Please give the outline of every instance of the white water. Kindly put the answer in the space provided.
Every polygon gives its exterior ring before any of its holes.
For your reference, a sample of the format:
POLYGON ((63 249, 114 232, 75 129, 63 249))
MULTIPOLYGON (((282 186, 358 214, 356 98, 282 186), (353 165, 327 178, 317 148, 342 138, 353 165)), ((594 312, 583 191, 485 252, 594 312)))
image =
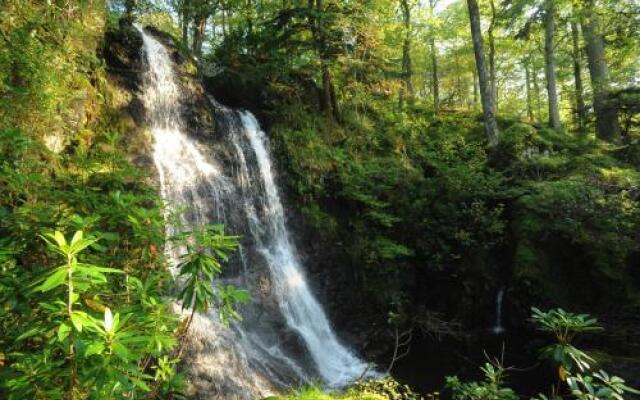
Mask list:
MULTIPOLYGON (((249 398, 266 395, 274 389, 321 378, 328 386, 336 387, 344 385, 363 374, 367 366, 338 340, 321 306, 311 292, 285 222, 285 213, 275 178, 266 136, 252 114, 228 109, 215 103, 218 127, 225 136, 227 163, 216 160, 215 151, 188 136, 180 109, 181 94, 167 49, 153 37, 141 31, 148 64, 143 97, 154 142, 153 158, 159 174, 162 196, 167 204, 167 218, 179 213, 178 223, 168 229, 171 235, 179 224, 189 229, 208 223, 225 222, 232 233, 244 235, 240 275, 229 280, 246 284, 254 291, 254 302, 241 310, 246 319, 227 330, 222 327, 214 313, 198 317, 193 325, 192 378, 203 391, 213 391, 231 398, 249 398)), ((169 248, 168 253, 175 263, 180 255, 181 249, 169 248)))
POLYGON ((505 330, 502 319, 503 300, 504 296, 504 289, 500 289, 496 297, 496 312, 495 310, 496 319, 494 327, 492 329, 493 333, 497 335, 502 334, 505 330))
MULTIPOLYGON (((342 385, 362 374, 367 367, 338 341, 322 308, 310 291, 300 265, 295 249, 291 243, 285 223, 284 211, 274 179, 272 167, 266 144, 266 138, 253 115, 247 112, 242 112, 241 119, 245 135, 256 157, 264 193, 258 196, 261 218, 256 215, 253 207, 248 207, 251 230, 259 250, 264 255, 271 272, 274 293, 288 325, 300 334, 325 381, 332 386, 342 385)), ((238 138, 234 137, 234 145, 238 138)))

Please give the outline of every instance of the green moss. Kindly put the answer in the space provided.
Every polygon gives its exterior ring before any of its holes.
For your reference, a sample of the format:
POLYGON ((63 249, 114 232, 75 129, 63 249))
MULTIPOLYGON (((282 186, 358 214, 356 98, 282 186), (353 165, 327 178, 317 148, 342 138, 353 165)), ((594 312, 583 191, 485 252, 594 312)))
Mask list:
POLYGON ((275 400, 422 400, 421 396, 415 393, 406 385, 401 385, 392 378, 388 377, 383 379, 358 382, 352 387, 343 392, 327 392, 315 387, 307 387, 285 396, 269 398, 275 400))

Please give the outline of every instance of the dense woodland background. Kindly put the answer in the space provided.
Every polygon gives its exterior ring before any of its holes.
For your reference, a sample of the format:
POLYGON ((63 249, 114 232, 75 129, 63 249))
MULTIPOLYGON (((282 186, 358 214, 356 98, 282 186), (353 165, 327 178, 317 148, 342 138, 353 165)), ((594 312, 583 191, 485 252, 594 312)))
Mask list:
MULTIPOLYGON (((521 397, 544 391, 551 397, 614 398, 619 386, 579 369, 582 355, 571 354, 573 333, 585 332, 588 358, 637 386, 640 371, 640 4, 634 0, 290 0, 46 1, 4 0, 0 10, 0 398, 180 398, 186 378, 176 371, 189 325, 167 311, 171 283, 162 249, 165 244, 163 213, 154 180, 143 113, 136 112, 139 71, 128 69, 141 44, 130 22, 152 26, 172 37, 191 75, 224 104, 253 110, 270 136, 300 247, 305 249, 316 290, 325 301, 337 326, 357 347, 385 369, 393 358, 396 378, 425 393, 445 387, 444 375, 460 374, 462 381, 450 378, 444 396, 465 399, 514 399, 505 372, 517 379, 519 371, 504 371, 505 360, 485 366, 486 379, 472 384, 484 348, 500 361, 500 341, 514 344, 505 350, 506 364, 536 360, 538 346, 552 340, 529 319, 532 306, 593 314, 605 330, 596 334, 589 318, 549 313, 533 319, 545 331, 572 331, 571 338, 557 336, 565 352, 548 362, 534 378, 525 374, 521 397), (503 290, 505 334, 494 338, 496 295, 503 290), (612 390, 589 395, 580 373, 612 390), (410 337, 410 346, 393 346, 410 337)), ((234 242, 217 228, 193 235, 200 244, 186 261, 188 276, 209 277, 204 249, 224 245, 230 253, 234 242)), ((357 398, 415 398, 419 396, 390 381, 357 386, 341 396, 357 398)), ((230 292, 227 297, 196 303, 200 309, 242 301, 244 295, 230 292)), ((308 389, 298 397, 324 398, 318 389, 308 389)), ((187 302, 195 299, 182 292, 174 296, 187 302)))

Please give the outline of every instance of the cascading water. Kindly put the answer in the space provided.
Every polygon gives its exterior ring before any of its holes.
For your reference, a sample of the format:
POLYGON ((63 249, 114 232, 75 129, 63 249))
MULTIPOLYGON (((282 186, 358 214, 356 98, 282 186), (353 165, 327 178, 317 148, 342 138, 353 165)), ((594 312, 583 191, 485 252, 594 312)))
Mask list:
MULTIPOLYGON (((263 396, 276 389, 320 378, 329 386, 338 387, 362 375, 368 367, 338 340, 322 308, 309 288, 285 222, 285 213, 275 180, 267 139, 252 114, 229 109, 210 99, 216 115, 217 130, 223 137, 218 149, 212 142, 204 145, 187 135, 181 112, 181 95, 167 47, 141 29, 148 66, 143 97, 154 142, 153 158, 159 174, 161 193, 170 215, 180 211, 180 224, 188 229, 214 222, 224 222, 228 231, 243 235, 242 249, 235 263, 241 266, 224 279, 244 286, 253 292, 252 303, 241 308, 243 320, 225 330, 214 313, 197 317, 193 324, 189 367, 196 389, 203 398, 220 396, 245 399, 263 396)), ((167 250, 174 263, 180 255, 181 248, 171 248, 167 250)))
POLYGON ((504 289, 500 289, 496 297, 496 309, 495 314, 496 318, 494 327, 492 328, 492 332, 497 335, 504 333, 505 329, 503 325, 502 317, 503 303, 504 293, 504 289))

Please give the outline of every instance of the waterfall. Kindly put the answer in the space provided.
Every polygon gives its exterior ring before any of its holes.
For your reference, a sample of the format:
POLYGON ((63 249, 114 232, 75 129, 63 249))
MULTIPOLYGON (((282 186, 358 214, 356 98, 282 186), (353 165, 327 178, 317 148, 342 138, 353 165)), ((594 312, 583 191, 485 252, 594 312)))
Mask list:
MULTIPOLYGON (((154 139, 153 158, 158 172, 162 197, 166 203, 167 220, 178 214, 179 224, 190 229, 204 224, 223 222, 228 232, 242 235, 241 251, 233 261, 234 266, 224 277, 224 281, 244 286, 252 292, 252 302, 240 308, 243 320, 224 328, 214 312, 198 316, 192 326, 192 344, 188 361, 192 383, 202 398, 214 397, 248 399, 266 395, 278 389, 321 379, 329 387, 340 387, 359 377, 366 369, 366 364, 339 341, 321 305, 313 295, 286 224, 286 214, 277 185, 267 137, 251 113, 229 109, 210 99, 216 118, 216 142, 198 140, 189 136, 181 114, 181 89, 177 82, 168 48, 141 29, 148 68, 145 77, 142 98, 147 111, 150 130, 154 139)), ((167 248, 168 255, 175 263, 183 250, 179 248, 167 248)), ((172 234, 176 228, 170 226, 167 233, 172 234)))
POLYGON ((496 318, 494 327, 492 328, 492 332, 497 335, 502 334, 505 330, 503 325, 502 316, 503 306, 504 290, 502 287, 498 292, 496 298, 496 309, 495 314, 496 318))

